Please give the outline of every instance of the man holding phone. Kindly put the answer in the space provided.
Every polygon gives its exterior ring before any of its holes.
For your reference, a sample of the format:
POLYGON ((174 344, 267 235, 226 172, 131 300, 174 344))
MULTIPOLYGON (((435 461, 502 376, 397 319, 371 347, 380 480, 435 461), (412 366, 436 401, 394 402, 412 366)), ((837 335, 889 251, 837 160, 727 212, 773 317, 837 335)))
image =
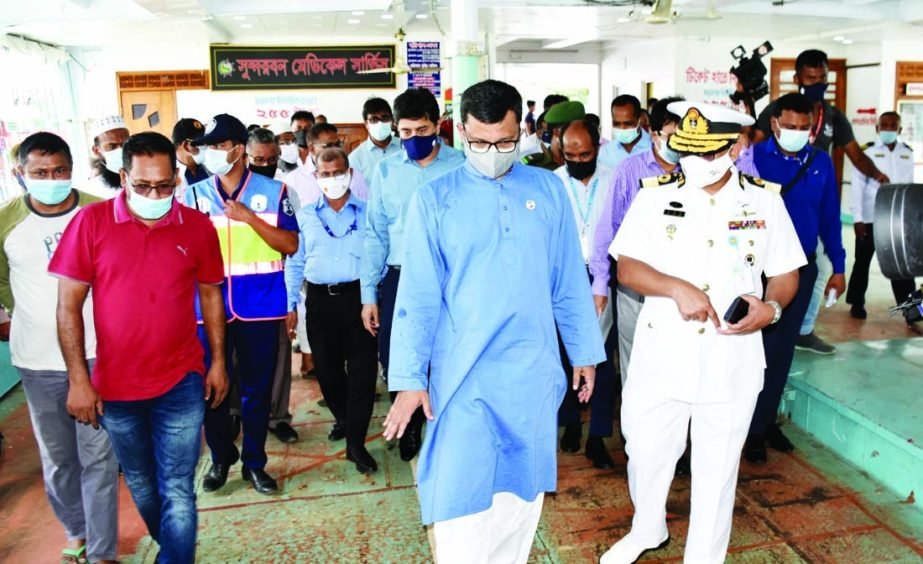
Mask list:
POLYGON ((765 361, 760 329, 778 321, 798 286, 798 269, 806 260, 781 198, 772 191, 779 187, 739 173, 733 164, 740 152, 740 127, 754 123, 751 117, 729 109, 695 102, 673 102, 667 110, 683 119, 667 143, 679 155, 686 182, 639 191, 609 251, 618 261, 618 282, 645 297, 638 320, 623 398, 621 420, 626 442, 629 487, 635 510, 631 531, 601 558, 603 564, 635 562, 646 550, 658 548, 668 540, 665 505, 675 466, 686 447, 687 428, 692 438, 692 501, 685 561, 723 562, 730 534, 740 453, 763 380, 765 361), (721 313, 735 320, 735 299, 746 303, 747 313, 736 323, 722 323, 721 313), (764 292, 761 275, 768 279, 764 292))

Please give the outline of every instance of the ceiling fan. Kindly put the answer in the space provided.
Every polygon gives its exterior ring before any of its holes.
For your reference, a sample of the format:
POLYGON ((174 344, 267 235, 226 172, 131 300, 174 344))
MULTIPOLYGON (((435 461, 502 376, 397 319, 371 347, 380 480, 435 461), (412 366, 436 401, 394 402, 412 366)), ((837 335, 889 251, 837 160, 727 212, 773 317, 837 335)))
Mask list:
POLYGON ((389 72, 395 74, 407 74, 413 72, 418 72, 422 73, 431 72, 437 72, 442 70, 442 66, 430 67, 419 67, 411 68, 406 62, 400 53, 403 49, 404 41, 406 34, 401 27, 395 34, 395 38, 401 43, 395 55, 395 61, 392 67, 380 69, 373 69, 358 71, 357 74, 372 74, 389 72))

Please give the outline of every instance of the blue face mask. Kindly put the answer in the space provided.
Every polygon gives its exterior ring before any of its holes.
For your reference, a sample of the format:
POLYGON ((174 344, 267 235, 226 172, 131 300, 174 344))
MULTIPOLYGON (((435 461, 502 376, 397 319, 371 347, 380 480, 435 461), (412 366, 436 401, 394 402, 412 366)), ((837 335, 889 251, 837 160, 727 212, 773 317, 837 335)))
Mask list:
POLYGON ((879 131, 879 138, 882 143, 886 145, 890 145, 896 142, 899 134, 895 131, 879 131))
POLYGON ((808 131, 796 130, 780 128, 780 133, 776 138, 780 147, 789 152, 799 152, 808 144, 810 132, 808 131))
POLYGON ((72 183, 71 179, 37 179, 25 178, 25 187, 30 196, 42 204, 50 206, 58 205, 68 197, 72 189, 72 183))
POLYGON ((663 160, 670 164, 674 165, 679 163, 680 157, 679 153, 673 149, 669 147, 668 143, 669 139, 669 136, 661 136, 660 137, 661 142, 657 150, 663 160))
POLYGON ((420 136, 418 135, 402 140, 401 143, 409 158, 416 161, 422 160, 428 157, 432 152, 437 143, 437 136, 435 133, 427 136, 420 136))
POLYGON ((640 127, 630 128, 625 129, 614 127, 612 130, 613 136, 613 140, 624 145, 632 144, 640 135, 640 127))
POLYGON ((829 85, 825 83, 816 83, 809 86, 802 86, 801 89, 802 94, 811 102, 814 103, 822 102, 824 99, 824 95, 829 85))
POLYGON ((129 183, 129 187, 126 190, 128 197, 128 203, 131 208, 137 215, 143 219, 151 220, 160 219, 168 213, 171 208, 174 201, 174 197, 170 197, 158 199, 153 199, 145 197, 135 192, 129 183))

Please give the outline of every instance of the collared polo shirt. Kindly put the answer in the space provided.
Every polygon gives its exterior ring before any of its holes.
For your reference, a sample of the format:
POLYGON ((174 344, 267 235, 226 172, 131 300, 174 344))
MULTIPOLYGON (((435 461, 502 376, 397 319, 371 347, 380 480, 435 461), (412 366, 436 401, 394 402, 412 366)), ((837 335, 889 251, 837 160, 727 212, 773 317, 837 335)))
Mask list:
POLYGON ((206 215, 175 202, 166 216, 151 227, 130 214, 123 190, 115 199, 90 205, 79 212, 66 228, 48 269, 51 274, 91 286, 97 339, 97 359, 91 381, 104 401, 136 401, 162 396, 190 372, 204 373, 203 350, 197 338, 194 299, 197 283, 216 285, 224 281, 223 267, 217 235, 206 215))

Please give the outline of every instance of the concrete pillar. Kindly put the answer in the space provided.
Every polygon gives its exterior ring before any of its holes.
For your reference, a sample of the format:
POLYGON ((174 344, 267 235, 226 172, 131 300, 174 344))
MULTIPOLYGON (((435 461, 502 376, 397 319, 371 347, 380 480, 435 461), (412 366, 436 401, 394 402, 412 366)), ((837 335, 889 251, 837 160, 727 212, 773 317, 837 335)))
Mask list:
MULTIPOLYGON (((478 45, 478 13, 477 0, 452 0, 451 11, 452 20, 451 43, 450 47, 452 71, 451 81, 453 90, 453 119, 455 124, 461 123, 460 112, 460 105, 462 93, 470 86, 480 81, 480 63, 482 54, 478 45)), ((462 145, 461 136, 455 134, 455 147, 461 149, 462 145)))

